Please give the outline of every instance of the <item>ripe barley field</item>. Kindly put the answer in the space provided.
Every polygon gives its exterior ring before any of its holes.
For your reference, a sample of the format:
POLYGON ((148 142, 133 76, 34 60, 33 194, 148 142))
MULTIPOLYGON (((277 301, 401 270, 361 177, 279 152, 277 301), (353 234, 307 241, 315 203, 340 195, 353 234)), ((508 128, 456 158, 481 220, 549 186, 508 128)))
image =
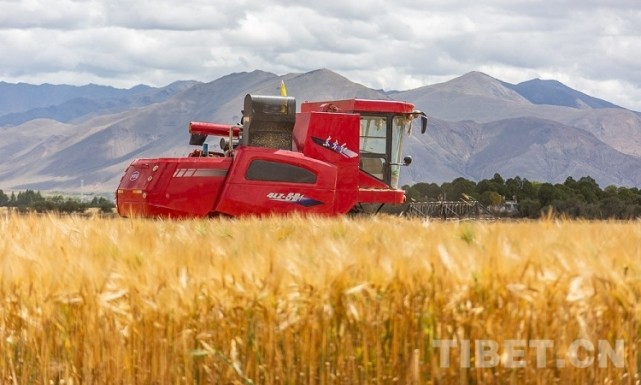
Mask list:
POLYGON ((367 218, 262 218, 173 221, 3 215, 0 219, 0 381, 4 384, 562 384, 639 384, 641 325, 641 222, 580 222, 548 220, 529 222, 434 222, 382 216, 367 218))

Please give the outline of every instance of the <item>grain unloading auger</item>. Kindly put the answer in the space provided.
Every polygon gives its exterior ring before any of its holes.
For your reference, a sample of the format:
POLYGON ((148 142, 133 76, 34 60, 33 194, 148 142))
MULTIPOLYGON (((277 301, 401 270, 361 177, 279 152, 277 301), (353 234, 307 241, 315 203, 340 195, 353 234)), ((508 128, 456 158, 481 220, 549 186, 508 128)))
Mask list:
POLYGON ((397 101, 356 99, 302 103, 300 112, 296 114, 296 103, 293 97, 246 95, 244 102, 242 126, 196 122, 189 123, 190 144, 201 146, 186 157, 137 159, 125 171, 116 192, 117 210, 121 216, 185 218, 222 215, 233 216, 298 213, 337 215, 353 212, 376 211, 385 204, 399 204, 405 201, 404 191, 398 188, 400 168, 412 162, 410 157, 402 158, 403 138, 411 131, 413 119, 421 118, 421 133, 426 131, 427 119, 424 113, 414 110, 413 104, 397 101), (222 137, 219 149, 212 151, 206 140, 208 136, 222 137))

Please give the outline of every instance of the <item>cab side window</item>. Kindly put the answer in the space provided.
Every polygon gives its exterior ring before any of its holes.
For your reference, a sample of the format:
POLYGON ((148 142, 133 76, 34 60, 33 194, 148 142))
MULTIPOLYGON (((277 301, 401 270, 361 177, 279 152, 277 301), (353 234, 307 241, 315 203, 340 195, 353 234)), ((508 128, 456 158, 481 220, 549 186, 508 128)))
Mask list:
POLYGON ((283 182, 296 183, 315 184, 317 180, 316 174, 309 170, 292 164, 281 162, 256 159, 251 162, 244 177, 249 180, 260 181, 283 182))

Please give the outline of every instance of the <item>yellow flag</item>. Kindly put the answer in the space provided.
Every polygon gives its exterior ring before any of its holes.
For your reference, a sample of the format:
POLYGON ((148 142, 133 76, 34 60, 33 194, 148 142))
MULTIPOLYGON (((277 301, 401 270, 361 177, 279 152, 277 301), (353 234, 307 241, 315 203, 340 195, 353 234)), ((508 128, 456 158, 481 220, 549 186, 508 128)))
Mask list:
POLYGON ((280 95, 284 97, 288 96, 287 95, 287 90, 285 84, 283 80, 281 80, 280 91, 280 95))

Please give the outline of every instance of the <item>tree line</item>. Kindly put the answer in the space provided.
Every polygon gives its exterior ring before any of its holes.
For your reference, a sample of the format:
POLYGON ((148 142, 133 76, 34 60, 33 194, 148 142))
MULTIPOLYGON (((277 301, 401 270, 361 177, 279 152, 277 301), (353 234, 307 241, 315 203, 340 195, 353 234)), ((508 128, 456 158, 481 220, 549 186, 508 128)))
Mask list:
POLYGON ((592 177, 584 176, 577 180, 569 176, 563 183, 554 184, 531 181, 524 178, 516 177, 505 180, 500 174, 496 173, 492 178, 475 182, 461 177, 439 185, 435 183, 419 183, 403 186, 409 202, 456 200, 475 200, 488 207, 497 209, 503 207, 507 201, 516 202, 516 210, 508 212, 497 210, 505 215, 526 218, 538 218, 550 212, 568 218, 599 219, 629 219, 641 217, 641 191, 637 188, 619 187, 611 185, 602 189, 592 177))
POLYGON ((16 209, 20 212, 25 212, 34 211, 39 213, 54 212, 70 214, 73 213, 83 213, 89 208, 97 208, 104 213, 111 213, 115 205, 113 202, 103 197, 95 197, 89 202, 82 202, 80 199, 67 197, 60 195, 45 197, 38 191, 31 190, 21 191, 17 193, 13 192, 9 195, 0 189, 0 207, 11 207, 16 209))
MULTIPOLYGON (((459 177, 450 182, 440 184, 423 182, 403 186, 408 202, 475 200, 492 209, 498 214, 524 218, 538 218, 551 212, 569 218, 598 219, 624 219, 641 218, 641 192, 639 188, 619 187, 611 185, 602 189, 592 177, 584 176, 577 180, 569 176, 563 183, 554 184, 533 181, 517 176, 506 180, 497 172, 491 179, 484 179, 478 182, 459 177), (515 210, 500 210, 510 201, 516 203, 515 210)), ((97 208, 104 213, 111 213, 116 204, 103 197, 95 197, 89 202, 83 202, 76 198, 66 198, 61 195, 43 197, 39 191, 27 190, 7 195, 0 188, 0 207, 12 207, 22 212, 33 211, 40 213, 48 212, 71 213, 83 213, 89 208, 97 208)))

